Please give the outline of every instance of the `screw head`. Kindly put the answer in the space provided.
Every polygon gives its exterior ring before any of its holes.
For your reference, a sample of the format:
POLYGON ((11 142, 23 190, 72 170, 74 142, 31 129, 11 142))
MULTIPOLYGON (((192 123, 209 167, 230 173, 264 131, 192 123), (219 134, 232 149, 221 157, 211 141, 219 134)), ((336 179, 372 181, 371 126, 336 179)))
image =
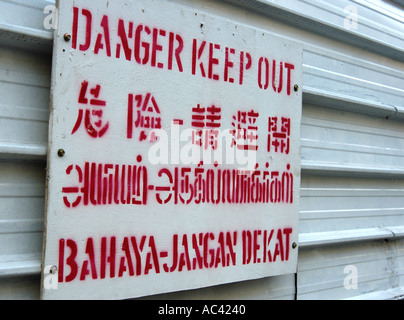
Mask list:
POLYGON ((50 269, 50 273, 52 274, 56 274, 58 269, 56 265, 53 265, 50 269))
POLYGON ((296 83, 294 86, 294 90, 296 93, 299 89, 299 87, 296 83))
POLYGON ((71 35, 67 33, 65 33, 64 36, 64 40, 68 42, 69 41, 71 40, 71 35))
POLYGON ((292 247, 294 250, 297 246, 297 243, 295 242, 292 243, 292 247))
POLYGON ((59 149, 57 153, 59 157, 63 157, 65 154, 65 153, 64 149, 59 149))

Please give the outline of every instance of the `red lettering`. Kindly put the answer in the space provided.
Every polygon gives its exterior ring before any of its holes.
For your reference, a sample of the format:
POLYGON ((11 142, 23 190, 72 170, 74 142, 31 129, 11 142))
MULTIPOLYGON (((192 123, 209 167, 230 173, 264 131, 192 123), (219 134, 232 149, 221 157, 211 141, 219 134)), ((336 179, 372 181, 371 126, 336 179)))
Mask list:
POLYGON ((128 97, 128 106, 127 125, 127 137, 128 139, 132 139, 133 131, 133 125, 134 121, 133 116, 133 94, 129 94, 128 97))
POLYGON ((283 83, 283 62, 280 62, 279 72, 278 83, 278 88, 276 88, 276 62, 277 61, 273 60, 273 66, 272 81, 272 85, 274 92, 276 92, 280 93, 282 91, 283 83))
MULTIPOLYGON (((106 57, 111 57, 111 47, 115 46, 115 58, 120 59, 122 50, 127 61, 131 61, 133 56, 137 63, 143 65, 150 63, 150 67, 165 68, 173 71, 175 63, 180 73, 184 71, 183 62, 181 56, 185 46, 185 42, 182 36, 172 31, 148 26, 143 24, 135 25, 133 21, 125 21, 124 19, 110 20, 108 15, 104 15, 96 22, 98 28, 93 28, 93 20, 100 16, 94 15, 87 9, 80 9, 74 5, 73 9, 72 32, 72 48, 87 51, 93 43, 93 54, 99 54, 101 50, 105 50, 106 57), (93 31, 95 40, 91 41, 93 31), (110 25, 114 21, 116 25, 110 25), (113 31, 112 36, 109 31, 113 31)), ((233 73, 237 61, 238 65, 238 79, 239 85, 243 84, 246 71, 251 69, 253 61, 251 54, 245 51, 238 51, 234 48, 226 47, 218 43, 211 43, 207 44, 206 40, 194 39, 192 41, 192 74, 218 81, 222 80, 229 83, 234 83, 237 75, 233 73)), ((271 67, 268 58, 261 56, 258 60, 258 85, 260 89, 267 90, 271 81, 273 92, 281 93, 286 84, 287 95, 291 95, 292 70, 296 69, 293 64, 273 59, 271 67), (284 68, 286 68, 286 80, 284 84, 284 68)), ((147 126, 159 121, 146 116, 144 120, 147 126)))
MULTIPOLYGON (((283 83, 283 69, 286 68, 287 70, 287 95, 290 95, 291 91, 291 71, 294 70, 294 65, 287 63, 279 62, 279 73, 277 74, 276 60, 272 60, 272 87, 275 93, 282 93, 283 83)), ((268 59, 265 57, 260 57, 258 64, 258 84, 259 88, 265 90, 269 88, 270 67, 268 59)))
MULTIPOLYGON (((65 197, 64 195, 63 199, 65 206, 70 208, 71 207, 76 207, 80 204, 82 197, 83 196, 77 196, 73 202, 71 203, 66 195, 65 197)), ((78 186, 73 186, 75 187, 66 187, 62 188, 62 192, 66 194, 68 194, 72 193, 76 194, 80 191, 78 186)), ((78 176, 78 183, 82 183, 83 176, 82 171, 80 167, 76 165, 75 168, 77 172, 78 176)), ((70 165, 66 170, 66 175, 70 175, 71 172, 73 168, 73 165, 70 165)))
POLYGON ((188 241, 187 235, 185 233, 182 240, 183 252, 180 254, 179 261, 178 271, 181 272, 183 267, 186 265, 186 266, 188 270, 192 270, 191 265, 189 254, 188 241))
MULTIPOLYGON (((119 19, 118 28, 118 37, 120 38, 125 55, 126 59, 131 62, 132 55, 132 51, 128 43, 128 38, 132 38, 133 28, 133 24, 131 21, 129 24, 129 29, 128 34, 126 33, 124 21, 121 19, 119 19)), ((121 46, 122 45, 118 43, 116 47, 116 58, 120 58, 121 46)))
POLYGON ((253 254, 254 258, 253 261, 254 263, 258 263, 262 262, 260 260, 262 259, 258 258, 257 259, 258 253, 258 252, 260 249, 260 245, 258 244, 260 235, 261 235, 261 230, 254 230, 253 235, 253 254))
POLYGON ((108 238, 104 237, 101 240, 101 260, 100 265, 101 263, 100 272, 100 279, 104 279, 106 275, 106 266, 108 261, 110 268, 110 278, 114 278, 115 276, 115 267, 116 245, 116 237, 111 237, 110 242, 110 246, 109 255, 107 258, 107 239, 108 238))
POLYGON ((88 264, 90 261, 92 279, 97 279, 97 274, 95 262, 94 249, 93 239, 92 238, 88 238, 87 240, 85 252, 88 256, 89 258, 84 261, 81 268, 80 281, 86 280, 85 279, 85 277, 91 273, 88 269, 88 264))
POLYGON ((184 47, 184 42, 181 36, 172 32, 170 32, 169 35, 169 43, 168 64, 168 69, 172 71, 173 59, 173 55, 175 55, 176 63, 177 61, 178 70, 183 73, 183 68, 181 60, 180 55, 184 47), (177 46, 175 50, 174 49, 174 35, 178 45, 177 46))
MULTIPOLYGON (((198 44, 196 39, 193 39, 192 61, 192 74, 195 75, 196 73, 196 66, 198 61, 200 60, 203 53, 204 49, 206 45, 206 41, 202 41, 201 45, 198 48, 198 44)), ((203 63, 201 62, 200 61, 199 66, 202 77, 206 77, 205 69, 203 63)))
POLYGON ((151 34, 151 30, 146 25, 143 29, 143 25, 139 25, 136 29, 135 36, 135 44, 134 53, 135 59, 138 64, 142 64, 144 65, 148 63, 149 59, 149 55, 150 45, 148 42, 142 41, 142 37, 141 36, 144 28, 144 34, 145 32, 148 36, 149 35, 151 34), (143 55, 143 57, 140 56, 140 50, 141 46, 144 50, 143 55))
MULTIPOLYGON (((181 168, 175 167, 172 173, 168 168, 160 169, 157 175, 160 181, 155 184, 149 184, 147 168, 142 165, 126 165, 94 163, 85 162, 83 168, 77 164, 68 166, 65 174, 77 179, 77 183, 62 188, 62 201, 67 208, 76 208, 81 204, 85 206, 90 205, 97 206, 110 204, 121 205, 147 205, 149 193, 155 193, 155 201, 159 204, 163 205, 173 201, 174 204, 209 203, 215 204, 224 203, 293 203, 293 187, 294 177, 290 170, 291 166, 287 164, 285 171, 276 171, 258 170, 258 163, 254 170, 216 169, 217 162, 212 169, 183 167, 181 168), (73 170, 78 174, 72 175, 73 170)), ((244 122, 234 122, 233 124, 241 133, 237 143, 243 150, 257 148, 254 141, 257 137, 254 124, 259 115, 252 110, 238 116, 246 119, 246 129, 240 128, 244 122), (244 137, 242 130, 247 131, 248 127, 249 134, 244 137)), ((287 147, 287 142, 277 141, 283 149, 282 144, 287 147)), ((137 162, 142 162, 142 156, 138 154, 137 162)), ((205 126, 217 124, 205 121, 205 126)), ((278 140, 278 135, 273 134, 278 140)))
POLYGON ((280 255, 281 259, 281 261, 284 261, 284 253, 283 240, 282 231, 280 228, 277 232, 277 238, 278 242, 276 243, 275 248, 273 259, 274 263, 275 262, 278 255, 280 255))
POLYGON ((66 241, 66 246, 70 248, 70 254, 66 260, 66 265, 70 267, 70 273, 66 276, 65 280, 66 282, 70 282, 74 280, 77 275, 78 271, 78 266, 76 260, 75 261, 77 254, 77 246, 76 242, 70 239, 69 239, 67 240, 66 241))
POLYGON ((294 66, 293 64, 285 63, 285 69, 286 67, 288 71, 287 76, 287 95, 290 95, 291 91, 291 70, 294 70, 294 66))
POLYGON ((251 55, 247 52, 240 51, 240 63, 239 80, 239 84, 242 85, 243 83, 244 75, 244 71, 250 69, 252 65, 252 60, 251 55), (247 62, 245 62, 245 58, 246 58, 247 62))
POLYGON ((101 22, 101 26, 103 29, 103 34, 99 33, 97 37, 94 49, 94 53, 98 55, 99 50, 104 48, 102 41, 104 37, 105 41, 107 56, 110 57, 111 55, 111 49, 110 40, 109 29, 108 16, 104 15, 101 22))
POLYGON ((64 253, 65 241, 64 239, 60 239, 59 242, 59 259, 58 278, 58 282, 63 282, 64 270, 64 253))
MULTIPOLYGON (((89 49, 91 42, 92 20, 92 15, 90 11, 86 9, 82 9, 82 14, 86 19, 85 43, 84 44, 80 44, 79 49, 81 51, 86 51, 89 49)), ((75 49, 77 48, 78 38, 79 16, 79 10, 77 7, 73 7, 73 13, 72 34, 72 48, 75 49)))
POLYGON ((227 232, 226 235, 226 244, 228 247, 229 251, 227 259, 227 264, 225 265, 229 266, 230 260, 231 258, 232 264, 232 265, 236 265, 236 253, 234 250, 234 246, 238 245, 237 244, 237 231, 234 231, 233 234, 233 239, 230 232, 227 232))
POLYGON ((281 182, 278 178, 279 174, 279 172, 278 171, 275 171, 271 172, 271 177, 270 194, 270 199, 271 203, 277 203, 281 202, 282 187, 281 182))
POLYGON ((213 240, 215 239, 214 234, 209 232, 204 235, 203 252, 204 264, 205 268, 210 268, 214 265, 215 261, 215 250, 213 249, 209 249, 209 240, 213 240), (210 255, 210 261, 208 260, 209 258, 210 255))
POLYGON ((226 47, 225 52, 224 74, 224 81, 227 82, 234 83, 234 78, 230 77, 229 76, 229 69, 233 68, 234 64, 233 61, 230 60, 230 54, 234 55, 235 53, 235 49, 226 47))
POLYGON ((208 72, 208 77, 211 79, 215 80, 219 80, 219 75, 214 73, 213 69, 213 65, 217 65, 219 64, 219 60, 213 56, 214 54, 214 50, 220 50, 220 45, 218 44, 209 43, 209 60, 208 67, 209 65, 208 72))
MULTIPOLYGON (((170 255, 172 262, 170 268, 167 263, 162 263, 162 270, 167 273, 176 271, 180 272, 206 268, 213 268, 235 266, 237 261, 237 231, 227 232, 221 231, 216 238, 214 232, 209 232, 189 235, 185 234, 172 236, 172 248, 162 248, 157 245, 154 236, 148 236, 144 235, 140 237, 131 236, 123 237, 120 247, 118 273, 118 277, 123 277, 126 271, 128 277, 147 275, 153 270, 156 274, 160 273, 160 261, 170 255), (145 244, 148 239, 148 252, 144 252, 145 244), (180 235, 182 239, 180 248, 179 239, 180 235)), ((94 280, 98 279, 98 266, 100 270, 100 279, 115 278, 117 250, 116 236, 100 238, 100 246, 94 245, 94 237, 87 238, 84 246, 84 241, 78 242, 84 247, 79 247, 75 240, 59 239, 59 253, 58 282, 70 282, 76 279, 80 281, 89 280, 88 275, 94 280), (65 277, 66 266, 70 269, 70 273, 65 277), (77 259, 79 251, 80 255, 80 268, 77 259), (77 276, 80 269, 80 276, 77 276)), ((252 264, 276 262, 278 258, 282 261, 288 261, 290 253, 290 236, 294 230, 290 227, 281 229, 263 230, 259 229, 251 230, 243 230, 241 236, 242 264, 252 264), (276 233, 276 237, 272 236, 276 233)))
MULTIPOLYGON (((178 260, 178 236, 176 233, 173 237, 173 262, 171 268, 170 267, 169 271, 172 272, 176 269, 178 260)), ((164 270, 167 272, 169 272, 166 269, 164 270)))
POLYGON ((215 263, 215 268, 217 268, 220 262, 224 268, 226 265, 225 243, 225 241, 224 232, 220 232, 218 239, 218 243, 219 245, 216 250, 215 263))
POLYGON ((126 265, 127 264, 129 271, 129 275, 133 277, 134 273, 132 258, 131 256, 128 237, 125 237, 123 241, 122 247, 122 251, 126 254, 125 255, 121 257, 119 269, 118 277, 122 277, 124 273, 127 269, 126 265), (125 258, 127 262, 127 263, 125 263, 125 258))
POLYGON ((251 251, 252 245, 251 247, 252 241, 252 236, 250 231, 246 230, 245 229, 242 233, 243 251, 243 260, 242 258, 243 264, 247 264, 250 263, 252 255, 252 249, 251 251))
POLYGON ((203 268, 203 256, 202 256, 200 248, 202 247, 203 243, 203 233, 200 233, 198 237, 199 238, 199 242, 198 243, 197 235, 195 234, 192 235, 192 246, 195 252, 196 256, 197 257, 193 258, 193 269, 196 269, 196 264, 198 264, 198 268, 201 269, 203 268))
POLYGON ((269 62, 267 58, 262 57, 259 59, 258 76, 258 83, 260 88, 265 90, 268 88, 269 84, 269 62), (263 73, 263 71, 262 68, 263 61, 265 65, 265 69, 263 73), (265 80, 266 81, 262 82, 262 74, 264 74, 265 80))
POLYGON ((160 30, 155 28, 154 27, 153 32, 152 51, 151 66, 155 67, 157 62, 157 67, 159 68, 163 68, 164 67, 163 63, 157 61, 157 51, 162 51, 163 49, 163 47, 159 44, 158 43, 158 35, 165 37, 166 33, 166 31, 161 29, 160 30))
MULTIPOLYGON (((284 172, 282 175, 282 202, 287 203, 293 203, 293 174, 289 172, 284 172)), ((287 168, 288 171, 290 169, 290 165, 288 163, 287 168)))
POLYGON ((158 256, 156 247, 154 239, 154 236, 150 236, 149 239, 149 247, 151 250, 151 252, 148 252, 146 258, 145 269, 144 273, 146 276, 153 267, 154 266, 155 271, 157 274, 161 272, 160 271, 158 256))
POLYGON ((293 229, 291 228, 287 228, 283 229, 283 232, 286 237, 285 252, 285 259, 286 261, 289 260, 289 256, 290 248, 289 249, 290 241, 290 235, 293 231, 293 229))
POLYGON ((273 228, 270 232, 269 236, 267 238, 267 230, 264 231, 264 240, 263 245, 264 243, 264 249, 263 262, 265 263, 268 256, 268 262, 272 262, 272 258, 271 251, 268 247, 271 241, 274 232, 273 228), (268 248, 268 250, 266 249, 268 248))
POLYGON ((131 237, 132 246, 133 246, 135 254, 136 264, 136 274, 137 276, 141 275, 141 266, 142 268, 140 252, 142 252, 146 241, 147 236, 142 236, 139 245, 137 244, 136 237, 131 237))
POLYGON ((73 7, 73 14, 72 33, 72 48, 75 49, 77 48, 78 27, 79 12, 79 8, 75 7, 73 7))

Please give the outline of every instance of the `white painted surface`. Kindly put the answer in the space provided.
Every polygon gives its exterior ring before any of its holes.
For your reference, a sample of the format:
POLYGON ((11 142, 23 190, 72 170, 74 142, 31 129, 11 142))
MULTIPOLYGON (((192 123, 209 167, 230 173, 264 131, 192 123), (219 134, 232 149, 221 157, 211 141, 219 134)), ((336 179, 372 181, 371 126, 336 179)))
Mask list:
MULTIPOLYGON (((159 298, 246 299, 291 299, 295 298, 330 299, 348 298, 371 299, 389 299, 402 296, 403 288, 402 236, 404 187, 402 166, 403 72, 402 24, 403 8, 399 1, 309 1, 261 1, 261 8, 258 1, 202 1, 176 0, 181 4, 194 10, 198 10, 301 42, 304 50, 303 65, 302 178, 300 224, 301 243, 299 253, 296 294, 294 274, 155 296, 159 298), (357 290, 345 290, 344 285, 344 267, 356 264, 359 278, 357 290), (355 4, 359 16, 358 29, 344 29, 344 7, 355 4), (350 129, 344 131, 345 123, 350 129), (385 236, 389 241, 381 240, 385 236)), ((19 182, 5 187, 6 192, 2 194, 2 203, 7 204, 1 212, 6 232, 0 245, 0 268, 5 276, 0 279, 0 298, 39 298, 40 251, 41 233, 24 222, 17 234, 14 222, 17 216, 23 220, 42 219, 44 202, 43 191, 34 197, 15 198, 15 194, 22 194, 20 183, 37 185, 44 190, 45 181, 44 172, 47 141, 34 135, 30 140, 36 148, 24 148, 26 138, 8 134, 21 123, 12 113, 1 119, 8 121, 0 132, 4 147, 1 151, 3 173, 0 178, 2 184, 6 185, 5 171, 14 172, 14 179, 19 182), (33 165, 35 175, 27 174, 23 168, 34 159, 41 159, 41 163, 33 165), (25 161, 10 171, 8 164, 18 159, 25 161), (16 138, 10 142, 6 136, 16 138), (34 233, 37 240, 31 241, 34 233)), ((41 11, 52 1, 32 1, 29 7, 25 1, 1 1, 2 12, 0 29, 1 55, 6 53, 10 58, 0 63, 2 69, 6 70, 1 79, 2 86, 8 83, 6 73, 16 69, 22 58, 29 63, 23 70, 41 78, 45 72, 49 80, 51 61, 50 56, 33 54, 33 50, 41 50, 50 54, 52 46, 52 30, 43 29, 43 20, 47 15, 41 11), (42 70, 37 66, 43 63, 47 67, 42 70)), ((7 98, 7 108, 28 104, 47 109, 49 103, 38 90, 26 85, 22 72, 11 84, 21 90, 7 98), (20 95, 29 93, 29 99, 21 100, 20 95)), ((26 126, 34 127, 41 122, 25 121, 26 126)))
POLYGON ((300 174, 301 73, 302 49, 299 44, 193 10, 166 2, 140 1, 129 5, 125 2, 84 2, 63 1, 58 8, 59 24, 55 35, 49 151, 44 268, 43 298, 128 298, 297 272, 297 261, 298 217, 300 174), (101 243, 104 237, 109 245, 116 240, 113 262, 105 263, 110 273, 102 274, 103 254, 111 254, 101 243), (49 265, 58 268, 58 289, 46 284, 49 265), (118 35, 119 21, 123 21, 129 45, 124 55, 122 40, 118 35), (66 41, 63 36, 72 30, 71 41, 66 41), (57 153, 60 149, 64 150, 63 158, 57 153), (152 133, 160 137, 155 142, 152 133))

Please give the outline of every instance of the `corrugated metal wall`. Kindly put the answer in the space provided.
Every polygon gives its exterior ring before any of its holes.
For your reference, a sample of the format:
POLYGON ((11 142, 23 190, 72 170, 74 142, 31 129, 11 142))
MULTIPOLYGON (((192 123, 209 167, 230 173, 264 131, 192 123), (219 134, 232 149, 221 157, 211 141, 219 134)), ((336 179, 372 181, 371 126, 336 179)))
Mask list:
MULTIPOLYGON (((404 295, 404 8, 402 1, 361 0, 349 1, 311 0, 251 0, 201 1, 175 0, 177 3, 268 31, 274 34, 300 41, 304 47, 304 62, 302 140, 302 177, 300 207, 300 227, 298 275, 288 275, 157 296, 152 298, 251 299, 335 299, 353 298, 374 299, 396 298, 404 295), (357 274, 357 284, 351 281, 357 274)), ((44 13, 44 7, 55 3, 42 0, 0 0, 0 281, 0 299, 39 299, 48 120, 51 65, 52 31, 44 28, 44 20, 50 13, 44 13)))

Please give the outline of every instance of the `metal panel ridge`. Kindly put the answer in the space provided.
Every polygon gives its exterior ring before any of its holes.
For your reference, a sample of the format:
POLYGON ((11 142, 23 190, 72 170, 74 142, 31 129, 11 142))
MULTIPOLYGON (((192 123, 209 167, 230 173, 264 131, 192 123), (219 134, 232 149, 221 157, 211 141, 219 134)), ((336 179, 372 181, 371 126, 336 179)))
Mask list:
POLYGON ((382 25, 377 23, 373 18, 370 9, 354 2, 338 1, 323 1, 319 0, 307 1, 288 0, 284 1, 262 0, 224 0, 259 12, 272 18, 309 31, 318 34, 368 50, 400 61, 404 61, 403 49, 404 49, 403 24, 396 21, 390 17, 385 17, 386 22, 382 25))

